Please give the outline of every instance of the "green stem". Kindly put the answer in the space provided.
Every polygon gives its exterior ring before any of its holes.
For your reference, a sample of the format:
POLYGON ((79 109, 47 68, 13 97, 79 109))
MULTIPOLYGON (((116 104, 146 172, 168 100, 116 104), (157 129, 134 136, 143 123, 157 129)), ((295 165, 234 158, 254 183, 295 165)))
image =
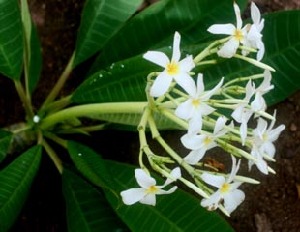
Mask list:
POLYGON ((44 108, 46 106, 55 99, 60 91, 63 87, 71 72, 73 67, 74 57, 75 59, 75 53, 73 53, 65 69, 59 78, 57 82, 47 97, 44 103, 43 104, 42 108, 44 108))
POLYGON ((68 108, 65 109, 52 114, 44 118, 39 127, 44 130, 49 128, 54 125, 58 123, 71 118, 82 117, 86 117, 93 116, 101 114, 110 114, 115 113, 113 114, 129 113, 127 114, 135 113, 139 113, 141 114, 148 103, 146 102, 117 102, 113 103, 98 103, 81 105, 68 108))
POLYGON ((46 152, 50 158, 51 159, 58 170, 61 175, 63 171, 63 167, 62 162, 59 158, 55 152, 48 143, 44 140, 43 140, 42 144, 44 147, 46 152))
POLYGON ((237 54, 235 54, 234 57, 248 62, 256 66, 265 70, 269 70, 270 71, 275 72, 275 69, 274 69, 268 65, 265 64, 254 59, 247 57, 237 54))
POLYGON ((25 112, 26 110, 26 114, 29 118, 33 118, 34 115, 31 103, 29 99, 28 99, 24 89, 20 81, 14 81, 16 90, 18 94, 20 99, 22 102, 24 106, 25 112))
POLYGON ((194 59, 195 64, 197 64, 201 61, 206 57, 218 51, 215 48, 212 52, 212 48, 227 41, 230 38, 228 37, 223 39, 222 39, 214 42, 209 45, 197 55, 194 59))

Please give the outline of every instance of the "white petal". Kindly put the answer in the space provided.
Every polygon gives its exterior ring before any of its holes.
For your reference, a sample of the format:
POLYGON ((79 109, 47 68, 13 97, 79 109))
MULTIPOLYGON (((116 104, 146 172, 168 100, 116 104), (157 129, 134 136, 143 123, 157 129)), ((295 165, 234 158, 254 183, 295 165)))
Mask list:
POLYGON ((206 183, 217 188, 221 188, 222 186, 225 182, 225 178, 222 176, 213 175, 208 173, 203 173, 201 176, 201 177, 205 183, 206 183))
POLYGON ((267 143, 263 144, 262 148, 267 155, 272 158, 274 157, 276 150, 276 149, 273 143, 269 142, 265 142, 267 143))
POLYGON ((244 100, 249 102, 249 101, 255 92, 255 85, 251 83, 253 82, 250 80, 249 80, 246 86, 246 92, 244 100))
POLYGON ((185 73, 179 73, 179 74, 174 76, 174 78, 178 84, 180 86, 191 96, 195 95, 195 83, 193 79, 189 74, 185 73))
POLYGON ((203 100, 207 100, 211 98, 210 97, 216 93, 216 92, 220 90, 221 86, 223 85, 224 77, 222 77, 221 81, 212 89, 211 90, 206 92, 203 96, 202 98, 203 100))
POLYGON ((155 51, 149 51, 143 55, 143 59, 144 57, 145 59, 154 63, 160 66, 165 68, 170 61, 168 57, 163 52, 155 51))
POLYGON ((172 179, 168 178, 167 179, 165 182, 164 186, 165 186, 175 181, 179 178, 181 177, 181 171, 179 167, 177 167, 173 169, 170 174, 172 177, 172 179))
POLYGON ((251 17, 254 23, 255 24, 259 24, 261 16, 261 15, 259 10, 253 1, 251 4, 251 17))
POLYGON ((239 45, 239 41, 234 38, 232 38, 224 44, 218 52, 217 52, 220 57, 229 58, 233 57, 234 56, 239 45))
POLYGON ((193 116, 189 121, 188 134, 194 134, 200 132, 200 131, 202 128, 202 115, 197 112, 195 112, 193 116))
POLYGON ((266 108, 266 103, 263 97, 262 97, 260 92, 258 92, 255 94, 255 98, 251 103, 251 109, 256 112, 259 111, 264 111, 266 108))
POLYGON ((197 89, 196 93, 197 97, 201 95, 204 91, 204 90, 203 74, 201 73, 199 73, 197 77, 197 89))
POLYGON ((281 125, 279 126, 275 129, 270 131, 268 136, 270 141, 272 141, 272 142, 278 139, 279 136, 282 131, 285 130, 285 125, 281 125))
POLYGON ((182 103, 177 107, 175 111, 175 115, 180 118, 187 120, 191 118, 192 118, 195 109, 192 103, 192 99, 190 99, 182 103))
POLYGON ((216 134, 220 131, 225 127, 226 120, 225 116, 220 116, 217 120, 215 126, 213 134, 216 134))
POLYGON ((201 204, 201 206, 206 208, 211 211, 217 209, 219 205, 219 203, 221 200, 221 195, 219 191, 218 191, 214 193, 207 199, 202 199, 201 204))
POLYGON ((145 198, 142 198, 139 202, 143 204, 151 205, 155 206, 156 204, 156 195, 154 194, 148 194, 143 197, 145 198))
POLYGON ((237 189, 232 192, 229 193, 224 196, 224 206, 226 210, 229 214, 235 210, 237 206, 241 204, 244 200, 245 199, 245 195, 244 192, 238 189, 237 189))
POLYGON ((257 151, 258 156, 254 162, 254 163, 259 170, 261 173, 262 171, 262 173, 267 175, 268 173, 268 166, 266 162, 267 161, 264 161, 261 157, 261 156, 257 151))
POLYGON ((240 29, 242 28, 242 22, 240 10, 239 6, 234 2, 234 10, 236 17, 237 24, 237 28, 240 29))
POLYGON ((275 87, 272 84, 271 86, 271 81, 272 77, 271 72, 267 70, 265 70, 264 73, 264 78, 262 82, 258 88, 257 87, 257 91, 263 92, 261 93, 264 94, 268 92, 275 87))
POLYGON ((121 192, 120 194, 121 194, 123 202, 127 205, 131 205, 143 199, 146 194, 145 190, 141 188, 132 188, 121 192))
POLYGON ((141 187, 146 189, 151 186, 156 185, 156 183, 155 179, 150 176, 145 171, 141 169, 135 169, 135 177, 137 182, 141 187))
POLYGON ((202 159, 205 154, 206 150, 205 148, 201 148, 201 149, 191 151, 184 159, 187 163, 193 165, 197 163, 202 159))
POLYGON ((240 159, 237 163, 236 160, 236 158, 232 155, 231 154, 232 161, 232 165, 231 172, 228 178, 227 182, 229 183, 233 181, 239 169, 241 160, 240 159))
POLYGON ((197 111, 200 112, 201 115, 208 115, 215 111, 216 110, 212 107, 203 102, 198 106, 198 107, 197 111))
POLYGON ((242 145, 246 144, 245 143, 245 142, 247 135, 247 129, 248 131, 247 126, 247 122, 242 122, 240 126, 240 136, 242 141, 242 145))
POLYGON ((180 50, 180 43, 181 37, 179 33, 177 32, 175 32, 173 42, 173 52, 171 61, 173 61, 178 62, 180 58, 181 55, 180 50))
POLYGON ((262 42, 260 43, 259 44, 258 49, 259 49, 257 53, 257 58, 256 56, 257 61, 261 61, 264 55, 265 51, 265 47, 263 42, 262 42))
POLYGON ((209 32, 213 34, 218 34, 233 35, 236 29, 236 27, 232 24, 215 24, 211 26, 207 29, 208 31, 209 32))
POLYGON ((203 146, 202 142, 205 137, 204 135, 200 135, 192 134, 187 133, 181 137, 181 141, 184 146, 189 149, 191 149, 193 150, 201 148, 201 146, 203 146))
POLYGON ((173 187, 168 190, 159 189, 157 193, 155 194, 159 195, 170 194, 174 192, 177 188, 175 185, 174 187, 173 187))
POLYGON ((159 97, 166 93, 168 89, 169 88, 173 78, 165 73, 166 72, 163 72, 158 75, 153 84, 151 87, 150 91, 150 95, 153 97, 159 97))
POLYGON ((180 61, 179 63, 180 67, 180 71, 183 72, 187 72, 187 73, 191 71, 195 66, 195 64, 193 60, 193 57, 190 55, 180 61))

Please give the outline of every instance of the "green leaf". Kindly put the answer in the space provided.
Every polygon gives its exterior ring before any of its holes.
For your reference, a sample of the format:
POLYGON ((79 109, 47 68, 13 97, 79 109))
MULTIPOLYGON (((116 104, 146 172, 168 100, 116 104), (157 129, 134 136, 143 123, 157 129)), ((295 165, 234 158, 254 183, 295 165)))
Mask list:
MULTIPOLYGON (((200 200, 182 190, 179 189, 170 195, 162 195, 157 197, 157 203, 155 207, 140 204, 136 204, 131 206, 127 206, 120 202, 120 199, 116 199, 113 195, 109 194, 108 198, 117 213, 127 224, 132 231, 180 231, 201 231, 206 232, 223 231, 221 232, 233 231, 231 227, 215 212, 210 212, 200 206, 200 200)), ((115 181, 116 181, 115 188, 118 192, 134 187, 138 187, 134 177, 134 171, 135 167, 112 161, 106 161, 106 165, 110 168, 111 174, 115 181)), ((162 183, 161 178, 159 183, 162 183)), ((154 177, 158 180, 160 178, 154 177)))
POLYGON ((146 96, 145 91, 147 76, 151 71, 159 70, 162 69, 151 64, 140 56, 138 56, 115 64, 111 66, 107 69, 96 73, 92 75, 77 88, 74 92, 72 96, 72 101, 79 103, 111 102, 118 101, 146 101, 146 96))
POLYGON ((85 60, 100 50, 113 35, 118 32, 118 31, 126 20, 130 18, 143 1, 141 0, 116 0, 112 1, 106 0, 87 0, 82 15, 81 23, 79 28, 78 37, 76 42, 75 59, 74 65, 78 64, 85 60))
POLYGON ((74 173, 65 168, 62 175, 63 181, 63 191, 66 203, 68 231, 73 232, 112 231, 123 231, 128 230, 112 209, 106 199, 103 193, 85 181, 74 173))
POLYGON ((6 157, 8 149, 9 149, 10 144, 13 134, 11 132, 4 130, 0 130, 0 162, 6 157))
POLYGON ((0 26, 1 24, 0 33, 0 73, 1 73, 13 79, 19 79, 22 69, 23 47, 23 38, 22 31, 21 17, 17 0, 0 0, 0 26))
MULTIPOLYGON (((113 63, 145 52, 154 48, 166 46, 166 44, 161 45, 165 40, 170 41, 173 37, 175 31, 179 31, 183 36, 183 40, 190 43, 195 42, 202 42, 207 40, 211 35, 205 31, 209 26, 215 22, 221 23, 224 22, 231 22, 235 19, 232 1, 226 0, 219 0, 215 5, 209 0, 160 0, 137 15, 131 20, 106 44, 91 69, 91 73, 98 71, 102 68, 106 67, 113 63)), ((246 6, 247 0, 238 0, 237 2, 242 9, 246 6)))
MULTIPOLYGON (((272 74, 275 88, 265 96, 269 104, 274 104, 284 99, 300 88, 299 75, 300 77, 300 66, 296 65, 300 59, 300 11, 287 11, 265 15, 265 25, 263 37, 266 49, 266 53, 264 57, 263 62, 272 66, 277 70, 272 74)), ((146 77, 148 73, 155 71, 159 71, 159 67, 153 65, 149 62, 143 60, 140 55, 117 63, 112 67, 94 74, 85 81, 75 92, 72 101, 79 103, 94 102, 117 101, 144 101, 146 97, 144 91, 146 84, 146 77)), ((204 81, 207 89, 217 84, 223 75, 226 81, 237 77, 246 76, 260 72, 262 71, 246 62, 235 59, 227 60, 223 59, 216 65, 209 66, 202 70, 205 78, 204 81)), ((194 54, 191 50, 184 48, 188 51, 194 54)), ((194 50, 198 50, 201 44, 194 50)), ((167 52, 167 48, 161 50, 167 52)))
MULTIPOLYGON (((232 231, 229 225, 215 212, 209 212, 200 206, 199 199, 181 190, 177 190, 173 194, 165 196, 158 196, 157 203, 155 207, 140 204, 136 204, 132 206, 127 206, 122 203, 119 193, 123 190, 137 186, 134 176, 134 171, 135 167, 111 161, 106 161, 94 152, 88 153, 89 148, 85 148, 81 145, 77 147, 75 142, 68 144, 69 149, 74 146, 78 148, 77 153, 83 153, 80 158, 72 157, 76 166, 83 161, 87 164, 85 168, 80 170, 94 185, 101 186, 101 183, 93 182, 97 179, 89 179, 89 172, 92 172, 104 181, 109 173, 110 176, 109 189, 104 189, 107 198, 114 209, 119 216, 127 225, 131 231, 187 231, 201 231, 205 232, 212 231, 232 231), (102 171, 97 167, 106 165, 105 176, 102 176, 102 171)), ((163 180, 158 178, 160 183, 163 180)))
POLYGON ((30 189, 31 184, 38 170, 41 157, 41 146, 36 146, 31 148, 17 158, 10 164, 6 167, 0 171, 0 231, 7 231, 11 226, 14 222, 18 215, 25 201, 27 196, 30 189))
POLYGON ((77 169, 90 181, 94 184, 98 183, 97 184, 97 186, 102 188, 106 188, 110 185, 110 176, 104 164, 99 162, 96 165, 92 166, 91 164, 95 162, 95 160, 99 160, 99 155, 90 148, 79 143, 72 141, 68 141, 68 150, 71 158, 74 162, 77 169), (106 177, 104 178, 99 178, 99 173, 101 173, 100 177, 101 176, 106 177))
POLYGON ((276 71, 273 75, 273 82, 275 86, 275 89, 266 95, 269 104, 274 104, 285 99, 293 93, 300 89, 300 83, 299 79, 300 75, 300 68, 299 64, 300 56, 300 10, 296 11, 289 11, 267 15, 266 14, 265 25, 264 40, 266 47, 267 55, 263 61, 273 67, 276 71))
POLYGON ((33 25, 32 24, 32 28, 30 40, 30 51, 31 49, 29 64, 29 73, 28 78, 29 76, 28 84, 28 88, 30 93, 32 94, 36 87, 40 78, 40 76, 42 68, 42 61, 41 46, 39 37, 35 26, 33 25))
POLYGON ((21 13, 24 31, 24 42, 25 40, 24 47, 25 45, 24 54, 24 72, 26 72, 26 84, 27 88, 31 94, 35 88, 40 77, 42 66, 41 47, 39 39, 36 28, 31 19, 29 10, 27 0, 21 0, 21 13))

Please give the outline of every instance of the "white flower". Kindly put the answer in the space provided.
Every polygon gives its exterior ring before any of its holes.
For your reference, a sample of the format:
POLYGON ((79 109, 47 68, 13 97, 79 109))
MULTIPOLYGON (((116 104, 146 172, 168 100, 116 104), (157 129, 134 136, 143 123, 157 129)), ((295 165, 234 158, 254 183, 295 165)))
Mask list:
POLYGON ((236 107, 236 108, 232 113, 231 115, 235 121, 241 124, 240 127, 240 134, 242 142, 243 146, 244 145, 247 135, 248 125, 247 125, 249 120, 253 114, 254 113, 252 109, 248 106, 249 102, 255 91, 255 88, 251 81, 252 80, 249 80, 246 86, 246 94, 244 99, 243 99, 245 102, 237 104, 236 107))
POLYGON ((274 88, 273 84, 272 86, 271 83, 271 78, 272 80, 271 72, 267 70, 265 70, 264 75, 264 79, 263 81, 257 89, 255 89, 255 97, 253 101, 251 102, 251 106, 252 110, 256 112, 259 111, 265 111, 267 107, 266 103, 263 97, 264 93, 265 94, 274 88))
POLYGON ((190 93, 192 84, 194 81, 189 73, 195 66, 192 56, 188 56, 180 61, 181 54, 180 49, 180 40, 181 38, 179 33, 175 32, 173 43, 173 51, 171 60, 167 57, 165 53, 156 51, 149 51, 145 53, 143 57, 148 60, 166 69, 158 75, 152 86, 150 90, 150 95, 154 97, 159 97, 166 93, 171 84, 173 79, 186 91, 190 93))
POLYGON ((260 151, 258 147, 255 145, 253 145, 251 152, 251 154, 254 159, 252 160, 248 160, 248 164, 249 172, 254 164, 258 169, 262 173, 267 175, 268 173, 268 166, 267 162, 263 159, 263 155, 260 151))
POLYGON ((211 114, 215 109, 210 106, 206 103, 210 98, 214 94, 220 89, 223 83, 223 78, 212 90, 205 92, 204 89, 203 76, 200 72, 197 79, 197 87, 194 83, 191 87, 192 91, 190 95, 188 100, 180 104, 175 111, 175 115, 182 119, 189 120, 189 130, 188 128, 189 133, 199 132, 202 127, 202 116, 211 114))
POLYGON ((247 45, 256 49, 258 49, 258 51, 256 59, 259 61, 261 60, 263 56, 265 51, 265 47, 263 42, 262 41, 262 36, 261 31, 263 30, 264 24, 264 19, 261 19, 261 15, 259 10, 253 1, 251 4, 251 17, 253 21, 253 24, 251 25, 247 35, 246 41, 247 39, 247 45))
POLYGON ((209 27, 208 30, 210 33, 217 34, 221 34, 230 35, 230 37, 228 41, 224 43, 224 45, 219 49, 218 53, 219 56, 227 58, 231 58, 236 52, 238 47, 239 47, 240 43, 245 43, 245 39, 247 35, 247 29, 248 25, 242 28, 242 22, 240 10, 238 5, 234 2, 234 10, 236 17, 236 26, 232 24, 215 24, 209 27))
MULTIPOLYGON (((285 128, 284 124, 277 127, 277 128, 273 129, 275 122, 274 118, 268 128, 268 124, 264 119, 260 118, 259 117, 256 129, 253 130, 253 134, 254 134, 251 154, 255 159, 251 161, 249 159, 249 169, 251 169, 252 165, 255 164, 260 171, 265 174, 268 174, 267 164, 266 163, 263 159, 265 157, 271 159, 274 157, 276 151, 275 147, 273 143, 277 140, 280 134, 285 128)), ((273 116, 275 118, 276 114, 276 111, 273 116)))
POLYGON ((167 190, 162 189, 167 185, 181 177, 181 172, 179 168, 177 167, 171 171, 170 176, 173 178, 171 179, 168 178, 162 186, 156 186, 156 180, 150 176, 144 170, 140 169, 135 169, 135 177, 137 182, 141 188, 132 188, 121 192, 122 199, 125 204, 127 205, 131 205, 136 203, 137 202, 150 205, 156 205, 156 195, 167 194, 173 193, 177 188, 176 186, 171 188, 167 190))
POLYGON ((206 183, 219 189, 215 192, 208 198, 201 201, 201 206, 208 208, 208 210, 213 210, 217 209, 224 200, 224 207, 228 214, 235 210, 238 205, 242 203, 245 197, 245 193, 237 188, 241 185, 241 182, 234 181, 235 176, 238 171, 240 164, 240 159, 237 164, 235 159, 232 155, 232 169, 230 174, 227 179, 223 176, 219 176, 207 173, 202 174, 201 177, 205 183, 206 183))
POLYGON ((217 119, 216 124, 214 130, 212 134, 202 134, 188 133, 183 136, 182 135, 181 141, 183 145, 187 148, 192 150, 184 159, 187 163, 192 164, 192 165, 198 163, 200 159, 202 159, 206 152, 206 151, 211 149, 217 146, 216 139, 224 135, 228 131, 224 128, 225 126, 226 119, 223 115, 217 119))

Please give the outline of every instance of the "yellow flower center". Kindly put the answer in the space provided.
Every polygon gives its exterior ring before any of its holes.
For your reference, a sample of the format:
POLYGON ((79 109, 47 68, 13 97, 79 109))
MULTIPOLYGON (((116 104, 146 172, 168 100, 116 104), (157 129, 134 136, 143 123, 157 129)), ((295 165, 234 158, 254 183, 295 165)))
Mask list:
POLYGON ((155 186, 150 186, 146 191, 147 193, 154 194, 158 191, 158 188, 155 186))
POLYGON ((167 73, 170 75, 174 75, 178 74, 179 70, 179 66, 178 63, 170 62, 172 63, 167 64, 166 69, 167 73))
POLYGON ((230 187, 231 186, 227 183, 224 183, 220 189, 221 193, 225 193, 229 191, 230 187))
POLYGON ((208 145, 212 142, 212 138, 208 136, 204 139, 204 144, 207 146, 208 145))
POLYGON ((268 141, 268 134, 264 133, 263 132, 262 138, 264 142, 265 140, 265 142, 268 141))
POLYGON ((192 101, 192 105, 197 108, 200 104, 200 99, 193 99, 192 101))
POLYGON ((234 35, 235 38, 239 41, 241 41, 242 40, 244 36, 243 37, 243 32, 240 30, 235 30, 234 35))

